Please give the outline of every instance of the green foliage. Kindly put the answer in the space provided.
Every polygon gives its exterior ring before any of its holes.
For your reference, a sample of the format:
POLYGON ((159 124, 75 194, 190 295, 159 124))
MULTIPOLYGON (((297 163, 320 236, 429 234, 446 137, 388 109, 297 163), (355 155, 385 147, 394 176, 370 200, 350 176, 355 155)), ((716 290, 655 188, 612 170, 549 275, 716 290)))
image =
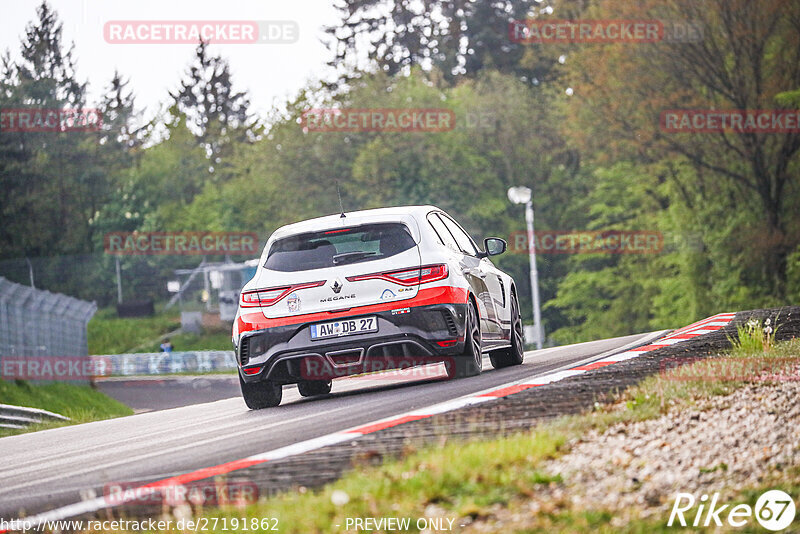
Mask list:
MULTIPOLYGON (((425 506, 435 505, 459 516, 467 516, 497 504, 505 504, 516 498, 535 493, 538 487, 560 482, 560 477, 546 474, 539 470, 540 463, 557 455, 564 446, 568 434, 561 429, 548 428, 549 432, 540 431, 483 442, 451 443, 435 448, 428 448, 407 458, 393 460, 380 467, 365 467, 347 475, 335 484, 316 492, 291 492, 239 512, 248 516, 277 517, 282 528, 289 532, 326 532, 332 524, 343 524, 346 517, 368 516, 379 510, 389 510, 396 517, 424 517, 425 506), (333 491, 346 494, 349 500, 343 507, 332 504, 333 491)), ((227 516, 229 510, 208 510, 212 516, 227 516)), ((413 521, 410 529, 417 531, 413 521)))
POLYGON ((124 405, 89 386, 74 385, 63 382, 39 385, 24 381, 8 381, 0 380, 0 403, 43 409, 69 417, 72 421, 65 423, 49 423, 32 426, 25 430, 14 430, 0 429, 0 436, 14 434, 69 424, 74 424, 129 415, 133 413, 131 409, 124 405))
POLYGON ((784 66, 800 62, 797 27, 793 22, 800 14, 800 3, 772 0, 755 3, 744 0, 732 0, 723 4, 691 1, 681 2, 598 0, 588 3, 587 19, 615 18, 669 20, 690 20, 703 31, 698 42, 660 43, 655 46, 630 46, 626 43, 576 48, 565 63, 575 96, 565 108, 570 119, 565 130, 569 138, 579 145, 591 164, 607 166, 610 162, 629 161, 644 168, 656 162, 689 166, 693 172, 666 176, 675 188, 670 195, 670 204, 683 203, 685 227, 692 227, 693 238, 708 248, 702 251, 707 263, 701 275, 692 277, 708 291, 707 300, 717 305, 754 307, 787 302, 786 256, 798 246, 798 152, 800 146, 794 133, 761 133, 757 135, 733 131, 672 133, 660 126, 661 112, 678 109, 731 109, 768 110, 780 106, 795 107, 798 78, 784 66))
POLYGON ((227 168, 230 164, 229 160, 236 143, 245 143, 253 133, 254 125, 253 118, 249 111, 249 99, 246 92, 237 92, 233 89, 232 76, 228 62, 222 56, 210 54, 206 42, 199 42, 192 63, 183 79, 179 90, 169 94, 174 102, 173 112, 177 111, 188 120, 189 126, 195 134, 197 144, 204 150, 210 165, 209 171, 217 181, 224 179, 227 168))
POLYGON ((800 89, 794 89, 796 90, 787 91, 780 93, 775 96, 775 100, 779 105, 789 107, 800 107, 800 89))
MULTIPOLYGON (((401 74, 411 68, 430 65, 439 70, 439 76, 451 83, 463 76, 473 76, 485 69, 496 69, 505 73, 512 73, 533 82, 549 77, 555 63, 554 58, 531 66, 521 60, 526 51, 524 45, 508 40, 508 27, 510 19, 524 19, 537 4, 532 0, 475 0, 464 3, 436 0, 417 2, 410 0, 396 0, 389 9, 381 0, 346 0, 336 6, 340 14, 340 24, 326 28, 334 56, 331 66, 362 66, 365 54, 371 63, 367 66, 394 75, 401 74), (364 47, 365 34, 370 34, 370 46, 364 47)), ((349 71, 343 71, 343 78, 348 79, 355 74, 349 71)))
MULTIPOLYGON (((94 355, 145 352, 158 352, 163 339, 167 334, 180 328, 180 319, 177 313, 159 313, 152 317, 126 318, 118 318, 113 308, 106 308, 99 311, 88 324, 88 335, 89 353, 94 355)), ((218 327, 205 329, 202 333, 180 333, 169 336, 175 351, 212 350, 232 350, 232 346, 230 325, 224 323, 218 327)))
POLYGON ((230 325, 226 325, 219 329, 214 329, 206 331, 200 334, 186 333, 181 333, 171 337, 170 339, 176 351, 220 350, 233 350, 230 325))
POLYGON ((152 317, 134 318, 118 318, 113 307, 99 311, 90 321, 87 329, 90 354, 116 354, 128 352, 141 346, 139 352, 150 352, 157 351, 163 335, 175 330, 180 327, 180 318, 175 314, 159 314, 152 317))
POLYGON ((787 275, 788 281, 787 285, 788 299, 791 302, 800 302, 800 246, 798 246, 796 250, 787 257, 787 275))
POLYGON ((755 319, 748 320, 745 324, 737 326, 737 339, 731 339, 731 342, 735 349, 735 353, 744 353, 744 354, 770 351, 774 345, 775 341, 775 335, 779 325, 773 325, 769 317, 763 323, 759 320, 755 319))

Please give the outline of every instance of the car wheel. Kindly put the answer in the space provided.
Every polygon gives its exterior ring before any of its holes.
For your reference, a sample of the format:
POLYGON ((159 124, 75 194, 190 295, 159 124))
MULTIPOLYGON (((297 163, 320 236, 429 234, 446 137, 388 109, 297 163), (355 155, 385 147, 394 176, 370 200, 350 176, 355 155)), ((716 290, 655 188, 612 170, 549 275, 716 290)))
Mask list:
POLYGON ((482 368, 482 359, 480 322, 478 318, 478 314, 474 304, 470 302, 468 308, 465 332, 465 341, 464 350, 462 354, 454 356, 452 364, 447 366, 448 378, 458 378, 479 375, 482 368))
POLYGON ((523 328, 517 299, 515 295, 511 298, 511 346, 506 349, 501 349, 490 353, 490 359, 492 366, 496 369, 522 364, 524 356, 523 328))
POLYGON ((240 375, 240 384, 243 397, 247 406, 251 409, 262 409, 264 408, 278 406, 282 399, 282 386, 270 380, 266 380, 250 383, 245 382, 240 375))
POLYGON ((298 390, 301 396, 305 397, 309 397, 328 394, 331 390, 332 384, 331 380, 314 380, 312 381, 302 381, 297 384, 298 390))

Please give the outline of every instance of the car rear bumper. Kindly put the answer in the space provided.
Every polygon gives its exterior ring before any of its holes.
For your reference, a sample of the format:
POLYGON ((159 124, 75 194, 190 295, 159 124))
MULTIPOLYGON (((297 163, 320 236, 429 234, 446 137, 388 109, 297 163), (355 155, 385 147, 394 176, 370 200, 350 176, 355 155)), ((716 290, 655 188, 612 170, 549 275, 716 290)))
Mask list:
POLYGON ((267 379, 287 384, 305 380, 321 380, 370 372, 402 368, 447 360, 449 356, 463 352, 466 303, 445 303, 417 306, 406 303, 399 302, 395 309, 336 318, 335 320, 352 319, 369 316, 377 318, 379 331, 320 340, 311 340, 310 325, 325 321, 316 321, 273 327, 247 332, 241 336, 237 350, 240 374, 247 383, 267 379))

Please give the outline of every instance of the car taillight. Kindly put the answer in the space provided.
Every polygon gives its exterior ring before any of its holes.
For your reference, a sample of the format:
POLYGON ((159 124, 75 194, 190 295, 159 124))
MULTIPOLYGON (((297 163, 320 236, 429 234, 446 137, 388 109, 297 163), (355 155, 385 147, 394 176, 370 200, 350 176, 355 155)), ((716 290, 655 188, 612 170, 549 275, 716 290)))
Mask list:
POLYGON ((242 292, 240 296, 240 307, 266 307, 271 306, 278 302, 294 291, 301 289, 321 286, 326 282, 321 281, 269 288, 242 292))
POLYGON ((347 277, 347 281, 358 281, 372 279, 382 279, 406 286, 428 283, 444 279, 448 277, 448 270, 445 264, 423 266, 418 268, 389 271, 347 277))
POLYGON ((253 307, 268 306, 273 304, 278 301, 281 296, 288 291, 289 287, 281 287, 277 288, 274 288, 256 291, 244 292, 241 295, 241 305, 244 307, 253 307))

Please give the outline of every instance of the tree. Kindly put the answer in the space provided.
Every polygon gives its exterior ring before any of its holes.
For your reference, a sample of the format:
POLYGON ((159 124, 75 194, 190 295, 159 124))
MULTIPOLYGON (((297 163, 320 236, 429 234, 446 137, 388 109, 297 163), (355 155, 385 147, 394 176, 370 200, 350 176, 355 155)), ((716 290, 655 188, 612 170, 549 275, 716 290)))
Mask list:
MULTIPOLYGON (((729 253, 739 257, 749 267, 743 274, 745 284, 762 287, 764 298, 772 302, 786 302, 787 256, 800 242, 797 219, 799 134, 720 132, 716 133, 672 134, 659 128, 660 112, 671 109, 780 109, 779 95, 800 87, 800 4, 790 0, 770 0, 762 2, 710 0, 701 3, 691 0, 628 2, 597 0, 587 13, 587 17, 643 20, 690 21, 702 28, 702 39, 648 44, 583 45, 568 57, 569 81, 577 96, 568 109, 570 135, 599 163, 628 158, 648 164, 665 159, 678 163, 686 161, 696 170, 691 177, 680 174, 684 181, 677 182, 673 202, 691 202, 699 211, 731 197, 738 210, 753 213, 737 230, 739 239, 728 239, 729 253)), ((718 219, 710 224, 726 225, 726 221, 718 219)))
MULTIPOLYGON (((87 222, 80 194, 82 167, 87 161, 86 142, 92 134, 78 131, 16 132, 0 132, 0 183, 5 195, 0 215, 0 254, 7 257, 86 251, 91 245, 87 237, 87 222)), ((84 108, 86 83, 77 80, 72 46, 65 51, 62 41, 62 25, 55 13, 44 0, 36 10, 37 20, 28 24, 21 46, 20 61, 12 61, 8 52, 4 57, 0 107, 6 109, 25 108, 48 110, 80 109, 84 108)))
POLYGON ((541 5, 533 0, 460 0, 456 1, 428 0, 421 2, 410 0, 395 0, 388 3, 383 0, 342 0, 337 7, 340 13, 341 24, 327 28, 334 57, 330 65, 343 68, 341 72, 346 79, 354 71, 362 70, 367 66, 359 65, 359 58, 366 47, 368 57, 381 71, 391 75, 408 71, 412 68, 438 69, 449 83, 454 83, 462 76, 473 76, 485 68, 522 75, 531 80, 545 78, 544 70, 527 69, 520 65, 520 59, 525 51, 524 45, 512 41, 509 37, 509 25, 512 20, 525 18, 533 7, 541 5))
POLYGON ((57 13, 43 0, 37 9, 38 21, 27 26, 26 35, 21 44, 22 61, 15 64, 15 73, 24 91, 26 104, 59 105, 78 107, 84 105, 86 84, 77 81, 73 54, 74 43, 65 51, 62 42, 63 25, 58 19, 57 13))
POLYGON ((196 49, 194 59, 178 90, 169 94, 179 111, 187 116, 189 129, 196 135, 199 144, 203 147, 210 162, 210 171, 219 177, 219 167, 230 164, 225 160, 231 155, 233 143, 248 141, 253 132, 254 122, 249 112, 249 99, 245 92, 237 92, 233 90, 232 77, 228 62, 219 55, 210 55, 206 42, 201 42, 196 49))
MULTIPOLYGON (((128 82, 116 71, 100 101, 99 110, 103 119, 102 126, 94 135, 93 143, 86 149, 91 151, 92 158, 83 171, 86 201, 86 217, 90 224, 90 233, 89 238, 95 245, 96 249, 102 248, 103 237, 106 232, 132 230, 130 217, 126 218, 125 213, 131 213, 131 206, 122 200, 128 200, 127 191, 130 187, 130 169, 136 165, 141 153, 143 139, 141 130, 134 129, 133 122, 137 116, 134 96, 127 88, 128 82)), ((132 208, 134 213, 139 210, 132 208)))

